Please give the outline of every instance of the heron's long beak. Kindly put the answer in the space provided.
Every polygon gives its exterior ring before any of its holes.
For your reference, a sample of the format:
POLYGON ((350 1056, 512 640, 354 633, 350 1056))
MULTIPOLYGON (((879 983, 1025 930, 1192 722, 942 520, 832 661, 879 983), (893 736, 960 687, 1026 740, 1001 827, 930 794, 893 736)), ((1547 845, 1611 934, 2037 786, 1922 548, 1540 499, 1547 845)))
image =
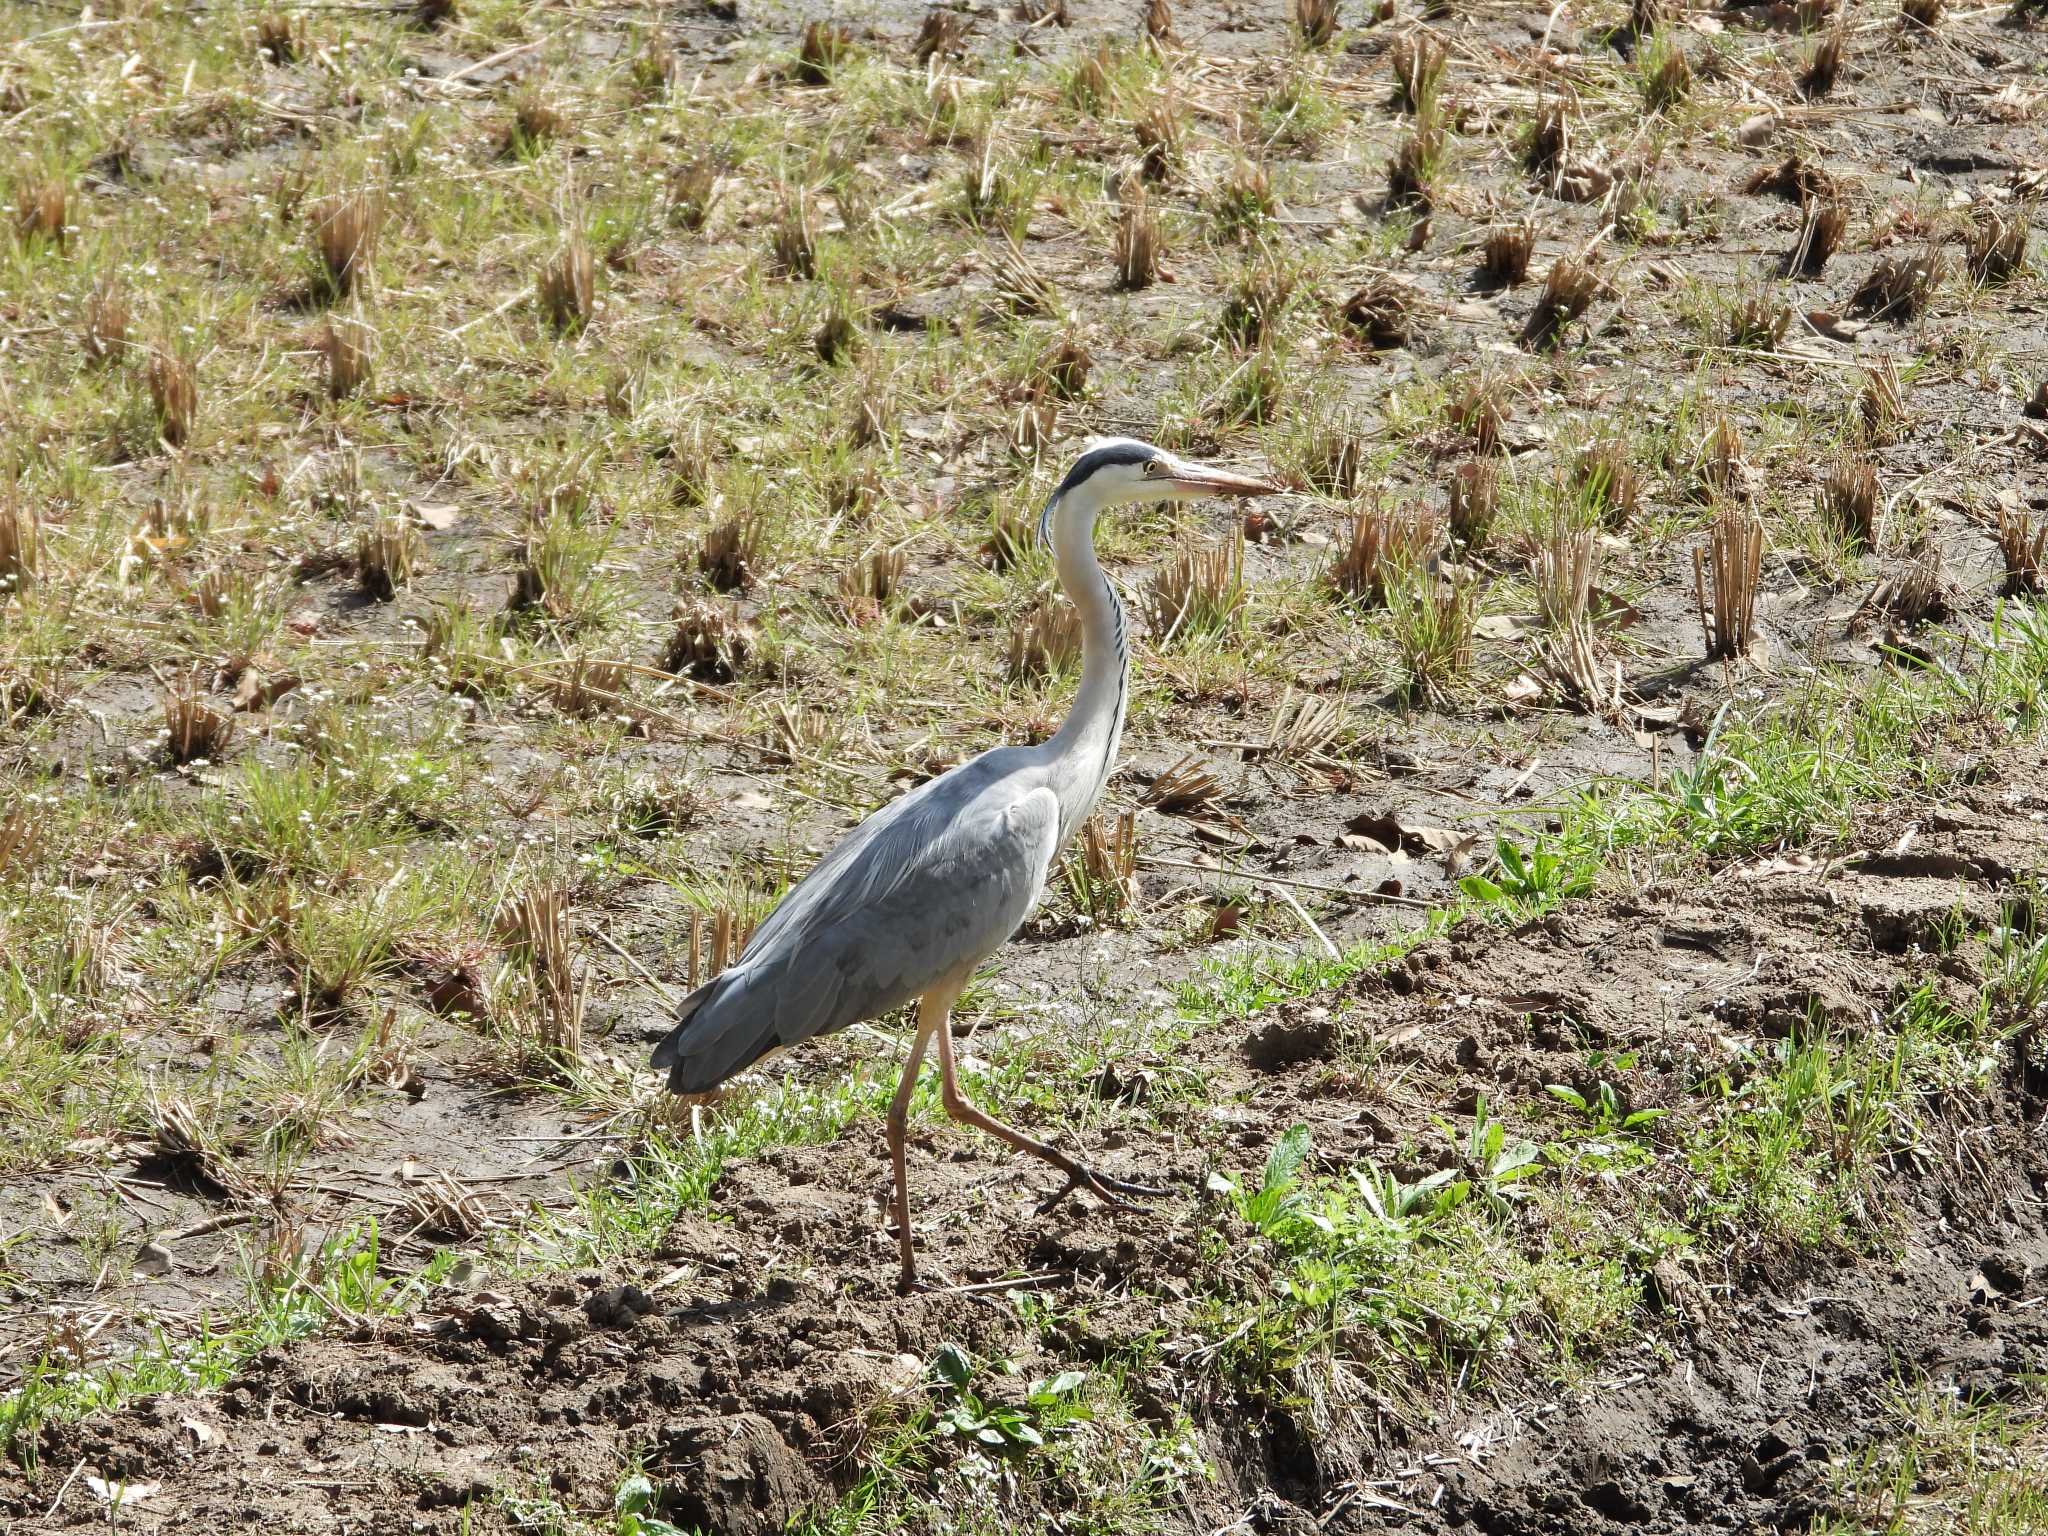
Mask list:
POLYGON ((1165 477, 1177 492, 1190 496, 1231 496, 1248 497, 1278 494, 1282 488, 1271 484, 1222 470, 1201 466, 1192 466, 1187 470, 1165 477))

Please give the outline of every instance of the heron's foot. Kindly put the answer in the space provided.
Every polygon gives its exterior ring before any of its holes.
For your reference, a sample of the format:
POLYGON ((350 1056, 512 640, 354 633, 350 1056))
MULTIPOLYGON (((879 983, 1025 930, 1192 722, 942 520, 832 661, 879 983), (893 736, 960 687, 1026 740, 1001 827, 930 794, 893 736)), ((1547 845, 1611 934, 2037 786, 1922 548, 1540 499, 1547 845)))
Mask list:
POLYGON ((1086 1189, 1115 1210, 1144 1215, 1150 1208, 1136 1201, 1159 1198, 1166 1193, 1166 1189, 1114 1177, 1077 1162, 1061 1165, 1068 1176, 1067 1184, 1039 1205, 1036 1213, 1040 1216, 1048 1214, 1078 1189, 1086 1189))

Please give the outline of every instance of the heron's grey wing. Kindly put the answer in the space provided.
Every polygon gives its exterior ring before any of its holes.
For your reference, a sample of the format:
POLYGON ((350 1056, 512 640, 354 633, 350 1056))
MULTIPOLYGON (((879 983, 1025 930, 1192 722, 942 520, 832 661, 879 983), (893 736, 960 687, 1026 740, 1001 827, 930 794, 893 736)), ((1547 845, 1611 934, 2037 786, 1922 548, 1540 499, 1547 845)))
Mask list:
POLYGON ((684 1000, 682 1022, 657 1046, 652 1064, 669 1071, 672 1092, 704 1092, 778 1048, 836 1031, 904 1004, 995 951, 1016 929, 1039 896, 1056 847, 1059 803, 1049 788, 1024 789, 1002 778, 971 775, 953 786, 940 779, 876 814, 825 861, 794 889, 749 943, 741 961, 684 1000))

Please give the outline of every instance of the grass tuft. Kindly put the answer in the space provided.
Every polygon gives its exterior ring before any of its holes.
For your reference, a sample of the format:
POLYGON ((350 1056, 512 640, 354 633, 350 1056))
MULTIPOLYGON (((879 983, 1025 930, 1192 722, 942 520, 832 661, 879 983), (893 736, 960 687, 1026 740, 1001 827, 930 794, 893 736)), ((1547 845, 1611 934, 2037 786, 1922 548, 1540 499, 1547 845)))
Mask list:
POLYGON ((595 313, 595 262, 590 246, 580 235, 570 235, 542 266, 538 276, 538 301, 543 315, 556 334, 571 335, 585 330, 595 313))
POLYGON ((1857 619, 1871 612, 1882 612, 1908 628, 1946 621, 1953 616, 1958 596, 1946 573, 1945 557, 1939 544, 1929 543, 1876 583, 1859 608, 1857 619))
POLYGON ((1219 318, 1219 328, 1225 341, 1239 351, 1254 351, 1275 338, 1296 285, 1292 269, 1269 257, 1260 257, 1239 270, 1219 318))
POLYGON ((1417 307, 1413 293, 1406 285, 1390 277, 1380 275, 1353 292, 1339 308, 1340 323, 1376 349, 1384 350, 1412 345, 1417 334, 1416 315, 1417 307))
POLYGON ((196 424, 199 396, 196 369, 190 359, 167 344, 160 344, 151 351, 145 374, 157 434, 164 443, 175 449, 186 446, 190 441, 196 424))
POLYGON ((1930 244, 1915 254, 1881 256, 1851 298, 1851 312, 1877 319, 1908 320, 1923 312, 1947 271, 1947 256, 1939 246, 1930 244))
POLYGON ((1394 104, 1399 110, 1421 116, 1432 116, 1449 58, 1449 45, 1432 33, 1415 29, 1398 36, 1389 47, 1388 56, 1394 87, 1394 104))
POLYGON ((1348 499, 1356 495, 1362 486, 1367 461, 1365 447, 1357 423, 1347 418, 1326 418, 1318 418, 1312 425, 1302 448, 1302 464, 1310 486, 1319 494, 1338 499, 1348 499))
POLYGON ((1522 164, 1532 176, 1548 181, 1565 167, 1571 141, 1569 107, 1566 98, 1556 95, 1540 97, 1521 146, 1522 164))
POLYGON ((79 333, 79 349, 88 367, 99 367, 118 360, 125 354, 131 311, 125 295, 111 276, 105 276, 97 282, 85 301, 79 333))
POLYGON ((1240 155, 1233 163, 1230 171, 1208 196, 1208 209, 1218 235, 1221 239, 1243 241, 1258 238, 1266 233, 1279 210, 1269 171, 1263 163, 1240 155))
POLYGON ((1445 398, 1445 420, 1453 430, 1470 439, 1476 452, 1483 455, 1493 453, 1501 447, 1501 435, 1509 416, 1507 385, 1497 376, 1482 373, 1469 378, 1445 398))
POLYGON ((667 215, 670 222, 688 232, 697 233, 705 227, 716 204, 719 189, 720 163, 712 153, 700 151, 682 162, 670 175, 667 186, 667 215))
POLYGON ((1819 276, 1842 245, 1849 223, 1848 204, 1838 196, 1811 197, 1806 202, 1799 241, 1787 263, 1787 268, 1807 276, 1819 276))
POLYGON ((17 237, 23 245, 44 244, 61 249, 68 240, 71 191, 68 183, 62 176, 44 176, 28 179, 17 192, 15 223, 17 237))
POLYGON ((1339 548, 1328 574, 1328 583, 1338 594, 1370 606, 1385 606, 1393 589, 1405 578, 1403 573, 1429 566, 1443 546, 1445 528, 1439 512, 1423 504, 1388 504, 1372 494, 1354 512, 1348 537, 1339 548))
POLYGON ((1526 280, 1531 264, 1535 242, 1534 222, 1526 220, 1516 225, 1494 227, 1488 230, 1481 248, 1480 273, 1488 284, 1500 287, 1513 287, 1526 280))
POLYGON ((1128 290, 1147 288, 1157 281, 1162 244, 1159 230, 1142 183, 1137 178, 1128 178, 1119 192, 1119 210, 1113 252, 1116 281, 1119 287, 1128 290))
POLYGON ((662 653, 661 666, 668 672, 713 683, 731 682, 746 667, 755 647, 753 632, 742 616, 737 605, 686 597, 679 599, 672 614, 673 629, 662 653))
POLYGON ((1569 517, 1553 516, 1542 529, 1530 565, 1538 615, 1547 629, 1564 632, 1587 622, 1591 611, 1591 597, 1598 570, 1598 547, 1595 528, 1574 523, 1569 517))
POLYGON ((1732 502, 1723 506, 1713 520, 1705 549, 1694 549, 1695 595, 1704 635, 1707 658, 1730 660, 1748 655, 1755 638, 1755 614, 1764 542, 1763 525, 1747 507, 1732 502))
POLYGON ((575 1065, 581 1058, 582 1033, 590 986, 589 969, 577 967, 573 959, 573 921, 567 890, 543 883, 529 888, 509 900, 499 913, 495 924, 507 955, 494 1000, 510 1019, 512 1030, 544 1060, 556 1066, 575 1065))
POLYGON ((257 49, 260 58, 276 67, 287 67, 297 62, 306 51, 307 41, 303 18, 289 18, 277 11, 258 17, 256 28, 257 49))
POLYGON ((40 521, 32 510, 25 509, 10 500, 0 501, 0 598, 19 595, 35 583, 41 565, 42 549, 42 531, 40 521))
POLYGON ((814 338, 814 348, 820 360, 831 367, 854 357, 860 348, 861 334, 850 317, 842 311, 834 310, 822 323, 814 338))
POLYGON ((568 114, 535 86, 523 91, 514 103, 512 115, 504 131, 502 153, 510 159, 532 159, 541 154, 552 142, 569 134, 572 124, 568 114))
POLYGON ((1816 44, 1801 73, 1800 82, 1802 93, 1808 100, 1819 100, 1831 94, 1839 78, 1846 42, 1846 26, 1838 23, 1816 44))
POLYGON ((857 628, 867 627, 880 620, 900 594, 908 559, 901 549, 882 548, 848 562, 838 573, 837 583, 840 609, 848 624, 857 628))
POLYGON ((1140 612, 1159 644, 1184 643, 1225 633, 1234 626, 1246 599, 1243 572, 1244 544, 1242 534, 1206 545, 1187 543, 1178 547, 1154 572, 1143 590, 1140 612))
POLYGON ((1682 46, 1668 34, 1658 36, 1642 53, 1639 65, 1639 87, 1646 110, 1653 114, 1666 113, 1686 100, 1693 90, 1693 73, 1690 62, 1682 46))
POLYGON ((1863 440, 1874 445, 1883 445, 1897 440, 1911 424, 1911 416, 1904 396, 1904 383, 1896 359, 1884 358, 1866 370, 1863 386, 1857 397, 1857 425, 1863 440))
POLYGON ((1078 612, 1071 605, 1048 596, 1040 598, 1030 611, 1012 627, 1008 646, 1007 673, 1013 681, 1027 683, 1068 673, 1078 665, 1081 655, 1081 630, 1078 612))
POLYGON ((1427 214, 1435 206, 1437 174, 1443 159, 1445 138, 1442 130, 1433 121, 1424 120, 1402 140, 1395 154, 1388 162, 1387 206, 1391 209, 1410 208, 1427 214))
POLYGON ((372 378, 375 334, 370 326, 358 318, 329 316, 325 320, 316 346, 325 362, 327 395, 331 400, 340 401, 355 395, 372 378))
POLYGON ((218 762, 225 756, 234 736, 234 715, 213 706, 205 697, 196 674, 172 686, 162 697, 167 752, 172 763, 182 765, 198 762, 218 762))
POLYGON ((1111 818, 1101 815, 1089 816, 1080 829, 1074 851, 1063 860, 1066 886, 1076 909, 1096 925, 1128 923, 1135 915, 1141 898, 1137 874, 1141 843, 1135 813, 1124 811, 1111 818))
POLYGON ((1746 463, 1742 438, 1733 421, 1724 414, 1719 414, 1702 441, 1695 464, 1697 488, 1702 499, 1711 500, 1731 495, 1741 489, 1746 463))
POLYGON ((2003 569, 2002 593, 2007 597, 2038 596, 2044 592, 2044 575, 2048 570, 2048 522, 2038 521, 2030 510, 2000 504, 1996 516, 1996 539, 2003 569))
POLYGON ((1481 553, 1489 542, 1498 513, 1499 497, 1499 470, 1492 461, 1481 459, 1460 464, 1453 472, 1449 484, 1447 518, 1450 537, 1459 549, 1471 554, 1481 553))
POLYGON ((1768 289, 1745 290, 1737 299, 1731 313, 1728 344, 1734 348, 1767 351, 1775 351, 1790 327, 1793 316, 1792 309, 1778 292, 1768 289))
POLYGON ((817 241, 806 201, 800 193, 795 198, 784 201, 771 231, 771 270, 778 276, 788 279, 809 280, 817 274, 817 241))
POLYGON ((1170 94, 1154 98, 1134 119, 1134 133, 1140 152, 1140 173, 1144 181, 1157 184, 1167 181, 1177 166, 1181 153, 1182 135, 1179 110, 1170 94))
POLYGON ((2023 272, 2026 266, 2030 216, 2024 209, 2010 218, 1995 207, 1987 205, 1979 209, 1971 229, 1966 248, 1966 265, 1971 276, 1981 283, 1998 283, 2007 281, 2023 272))
POLYGON ((1560 257, 1552 265, 1546 277, 1543 290, 1519 337, 1521 346, 1534 350, 1550 350, 1557 346, 1565 329, 1581 316, 1601 289, 1601 281, 1593 269, 1573 257, 1560 257))
POLYGON ((713 524, 702 536, 695 555, 697 568, 715 590, 724 593, 743 592, 754 584, 761 564, 766 532, 765 517, 759 513, 729 515, 713 524))
POLYGON ((358 585, 374 601, 391 602, 399 590, 411 584, 417 563, 418 537, 411 524, 403 518, 381 517, 360 533, 357 547, 356 566, 358 585))
POLYGON ((1624 526, 1633 519, 1641 506, 1644 493, 1642 481, 1632 462, 1627 445, 1622 439, 1602 439, 1581 452, 1573 467, 1573 483, 1583 503, 1595 510, 1602 521, 1610 527, 1624 526))
POLYGON ((937 58, 951 58, 960 54, 964 47, 965 33, 960 14, 944 6, 935 6, 926 13, 912 48, 912 57, 917 63, 926 64, 937 58))
POLYGON ((1337 0, 1292 0, 1292 14, 1297 29, 1304 43, 1309 47, 1319 49, 1329 46, 1335 39, 1339 21, 1337 0))
POLYGON ((836 73, 850 57, 853 49, 853 35, 850 27, 834 21, 814 20, 807 23, 801 36, 796 58, 791 68, 792 78, 804 85, 821 86, 831 84, 836 73))
POLYGON ((360 188, 326 198, 309 206, 306 216, 320 273, 323 295, 330 298, 344 297, 353 292, 368 270, 385 220, 386 202, 382 188, 360 188))
POLYGON ((1452 701, 1456 688, 1471 672, 1478 615, 1478 582, 1452 574, 1434 565, 1407 564, 1386 592, 1388 629, 1403 668, 1403 693, 1408 699, 1442 705, 1452 701))
POLYGON ((1817 506, 1818 513, 1853 548, 1860 551, 1875 551, 1879 544, 1878 522, 1882 501, 1876 469, 1870 459, 1845 454, 1832 468, 1820 489, 1817 506))

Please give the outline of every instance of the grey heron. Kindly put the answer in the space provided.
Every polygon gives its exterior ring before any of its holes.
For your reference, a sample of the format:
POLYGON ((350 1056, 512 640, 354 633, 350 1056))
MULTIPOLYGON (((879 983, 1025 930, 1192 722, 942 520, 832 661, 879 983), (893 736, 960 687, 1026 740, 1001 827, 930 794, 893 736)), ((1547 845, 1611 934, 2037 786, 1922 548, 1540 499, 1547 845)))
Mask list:
POLYGON ((682 999, 674 1026, 651 1057, 676 1094, 706 1093, 774 1052, 918 1001, 915 1030, 886 1121, 904 1290, 916 1283, 905 1165, 908 1108, 927 1046, 935 1039, 946 1113, 1054 1166, 1068 1182, 1039 1207, 1041 1215, 1080 1187, 1119 1207, 1157 1190, 1107 1175, 981 1111, 959 1090, 949 1013, 978 966, 1011 937, 1040 899, 1057 853, 1089 813, 1112 771, 1126 712, 1131 654, 1125 612, 1093 549, 1095 521, 1111 507, 1218 496, 1257 496, 1277 489, 1256 480, 1185 460, 1145 442, 1114 438, 1085 451, 1054 490, 1039 519, 1040 540, 1050 542, 1059 583, 1080 614, 1084 660, 1076 698, 1060 730, 1042 744, 992 748, 871 813, 796 884, 755 932, 738 962, 682 999))

